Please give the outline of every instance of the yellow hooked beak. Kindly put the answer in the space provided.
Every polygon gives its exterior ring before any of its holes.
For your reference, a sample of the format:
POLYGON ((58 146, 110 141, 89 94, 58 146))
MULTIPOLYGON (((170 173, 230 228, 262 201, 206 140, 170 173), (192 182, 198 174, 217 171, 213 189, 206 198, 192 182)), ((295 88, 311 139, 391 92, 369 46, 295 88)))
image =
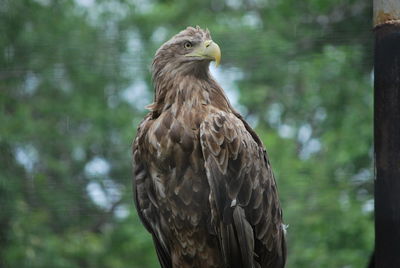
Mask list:
POLYGON ((211 40, 207 40, 205 41, 198 46, 200 47, 193 49, 195 50, 185 56, 192 57, 199 57, 207 59, 214 60, 215 62, 215 66, 218 66, 220 62, 221 56, 221 52, 219 47, 216 43, 211 40))

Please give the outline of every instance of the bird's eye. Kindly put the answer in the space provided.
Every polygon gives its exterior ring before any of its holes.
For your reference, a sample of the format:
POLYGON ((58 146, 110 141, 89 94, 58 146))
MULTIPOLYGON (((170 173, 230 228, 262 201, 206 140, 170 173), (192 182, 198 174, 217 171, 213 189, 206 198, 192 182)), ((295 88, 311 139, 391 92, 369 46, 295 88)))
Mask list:
POLYGON ((185 42, 184 46, 187 50, 188 49, 192 47, 192 43, 188 41, 189 42, 185 42))

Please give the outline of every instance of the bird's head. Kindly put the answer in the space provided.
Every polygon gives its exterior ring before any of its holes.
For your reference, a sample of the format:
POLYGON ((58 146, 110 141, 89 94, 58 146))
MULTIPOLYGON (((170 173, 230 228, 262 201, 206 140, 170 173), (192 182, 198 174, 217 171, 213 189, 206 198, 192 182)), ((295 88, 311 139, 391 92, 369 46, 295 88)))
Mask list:
POLYGON ((214 60, 217 66, 220 61, 221 55, 220 48, 211 38, 210 31, 201 29, 199 26, 194 27, 189 27, 174 36, 157 50, 153 63, 153 76, 156 78, 164 75, 168 73, 179 74, 200 74, 208 70, 209 63, 214 60))

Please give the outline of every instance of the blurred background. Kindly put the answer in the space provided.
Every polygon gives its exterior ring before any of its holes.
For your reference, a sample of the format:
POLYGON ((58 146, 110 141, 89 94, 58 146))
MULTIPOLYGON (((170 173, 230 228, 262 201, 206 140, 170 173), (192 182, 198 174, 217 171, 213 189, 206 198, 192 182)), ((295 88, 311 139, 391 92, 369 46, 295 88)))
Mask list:
POLYGON ((150 74, 151 59, 160 45, 186 26, 208 27, 222 51, 222 66, 217 69, 211 66, 213 74, 226 91, 231 101, 258 133, 267 147, 278 183, 285 221, 288 225, 288 268, 334 268, 366 267, 374 240, 373 226, 372 109, 372 22, 371 1, 359 0, 129 0, 0 0, 0 268, 92 268, 159 267, 150 236, 139 222, 132 200, 131 144, 138 124, 146 112, 143 107, 151 102, 153 93, 150 74))

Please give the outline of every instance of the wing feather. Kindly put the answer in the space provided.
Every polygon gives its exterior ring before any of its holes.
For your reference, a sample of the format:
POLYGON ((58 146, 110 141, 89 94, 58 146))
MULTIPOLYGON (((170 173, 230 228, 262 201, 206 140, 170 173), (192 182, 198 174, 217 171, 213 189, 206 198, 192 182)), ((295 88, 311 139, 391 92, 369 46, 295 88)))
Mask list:
POLYGON ((207 177, 210 188, 210 206, 216 210, 211 214, 215 216, 213 220, 218 235, 225 261, 227 266, 248 268, 259 267, 284 267, 285 259, 285 244, 282 223, 282 214, 276 189, 275 180, 266 153, 260 140, 247 123, 234 113, 218 111, 208 115, 200 126, 200 138, 207 177))
POLYGON ((156 250, 156 252, 162 268, 172 268, 171 258, 169 249, 161 230, 162 221, 157 212, 158 206, 154 194, 154 190, 151 186, 150 180, 145 163, 142 159, 141 153, 139 148, 139 144, 143 143, 143 139, 150 125, 150 118, 146 117, 139 126, 137 136, 134 142, 133 147, 134 174, 133 189, 135 205, 140 219, 145 227, 152 235, 156 250))
POLYGON ((254 239, 252 226, 250 224, 246 219, 245 213, 243 208, 239 206, 235 206, 233 213, 233 218, 238 240, 245 246, 240 246, 240 250, 242 257, 244 267, 254 267, 253 259, 254 249, 254 239))

